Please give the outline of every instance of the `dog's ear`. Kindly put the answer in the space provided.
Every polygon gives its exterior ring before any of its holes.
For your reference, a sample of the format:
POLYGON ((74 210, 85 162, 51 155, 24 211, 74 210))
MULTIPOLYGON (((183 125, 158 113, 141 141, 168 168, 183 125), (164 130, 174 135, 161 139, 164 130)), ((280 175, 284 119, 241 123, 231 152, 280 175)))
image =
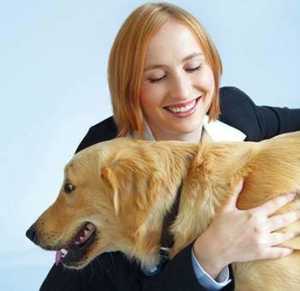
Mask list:
POLYGON ((112 197, 115 214, 118 215, 119 213, 119 192, 118 181, 113 171, 113 170, 108 167, 103 167, 101 170, 101 177, 108 182, 108 183, 113 190, 113 197, 112 197))

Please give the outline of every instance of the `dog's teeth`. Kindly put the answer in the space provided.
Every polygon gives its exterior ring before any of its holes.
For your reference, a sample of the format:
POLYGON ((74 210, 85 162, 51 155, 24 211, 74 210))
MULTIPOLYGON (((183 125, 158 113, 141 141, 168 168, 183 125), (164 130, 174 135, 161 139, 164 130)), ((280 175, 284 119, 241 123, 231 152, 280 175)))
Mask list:
POLYGON ((90 223, 89 223, 86 225, 86 229, 90 231, 94 231, 95 229, 94 225, 90 223))
POLYGON ((60 250, 60 251, 63 257, 67 255, 68 251, 69 250, 63 249, 60 250))
POLYGON ((80 245, 84 243, 91 235, 94 230, 95 230, 95 226, 93 224, 89 223, 87 223, 85 227, 81 232, 77 238, 73 243, 75 245, 80 245))

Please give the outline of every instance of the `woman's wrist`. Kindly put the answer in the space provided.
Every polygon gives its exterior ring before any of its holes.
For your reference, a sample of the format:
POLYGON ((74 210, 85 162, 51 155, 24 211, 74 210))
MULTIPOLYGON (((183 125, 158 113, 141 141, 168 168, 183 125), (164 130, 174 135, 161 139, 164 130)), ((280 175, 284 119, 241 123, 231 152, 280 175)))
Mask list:
POLYGON ((212 278, 216 279, 220 273, 228 264, 221 249, 215 239, 210 239, 208 235, 204 232, 194 243, 193 248, 193 252, 195 257, 202 267, 212 278))

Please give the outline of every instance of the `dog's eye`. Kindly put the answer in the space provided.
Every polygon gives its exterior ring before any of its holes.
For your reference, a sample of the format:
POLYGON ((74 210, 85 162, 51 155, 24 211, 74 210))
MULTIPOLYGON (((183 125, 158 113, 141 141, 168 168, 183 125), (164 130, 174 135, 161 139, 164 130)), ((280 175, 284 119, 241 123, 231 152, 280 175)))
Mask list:
POLYGON ((64 192, 66 193, 70 193, 75 190, 75 186, 74 185, 70 183, 66 183, 64 186, 64 192))

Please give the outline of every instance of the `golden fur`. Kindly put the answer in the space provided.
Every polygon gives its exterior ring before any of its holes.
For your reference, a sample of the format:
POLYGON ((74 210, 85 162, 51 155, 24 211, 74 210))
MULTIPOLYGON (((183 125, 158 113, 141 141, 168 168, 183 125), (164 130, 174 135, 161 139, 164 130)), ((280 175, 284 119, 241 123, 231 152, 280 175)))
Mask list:
MULTIPOLYGON (((65 168, 65 181, 73 184, 76 188, 72 193, 65 193, 63 186, 55 203, 44 212, 34 225, 37 231, 39 246, 49 249, 64 249, 74 237, 83 223, 90 222, 96 226, 96 239, 88 249, 85 256, 79 261, 68 266, 75 268, 82 268, 98 255, 110 251, 121 251, 131 258, 137 259, 143 266, 149 267, 158 263, 159 257, 158 252, 163 218, 174 202, 177 189, 183 180, 183 187, 178 216, 172 228, 175 238, 175 244, 171 251, 172 257, 199 236, 207 227, 218 209, 230 195, 238 182, 244 177, 244 186, 238 200, 238 208, 245 209, 255 207, 272 198, 286 192, 293 191, 299 187, 300 177, 300 133, 291 133, 261 142, 206 143, 202 145, 171 141, 152 142, 139 141, 123 138, 96 144, 75 155, 65 168)), ((300 290, 300 251, 294 251, 292 255, 279 259, 233 264, 236 290, 251 291, 263 290, 267 291, 300 290)), ((299 209, 299 199, 297 198, 277 212, 282 213, 290 209, 299 209)), ((285 232, 300 230, 300 222, 296 222, 281 230, 285 232)), ((284 244, 300 250, 300 239, 298 237, 284 244)))

